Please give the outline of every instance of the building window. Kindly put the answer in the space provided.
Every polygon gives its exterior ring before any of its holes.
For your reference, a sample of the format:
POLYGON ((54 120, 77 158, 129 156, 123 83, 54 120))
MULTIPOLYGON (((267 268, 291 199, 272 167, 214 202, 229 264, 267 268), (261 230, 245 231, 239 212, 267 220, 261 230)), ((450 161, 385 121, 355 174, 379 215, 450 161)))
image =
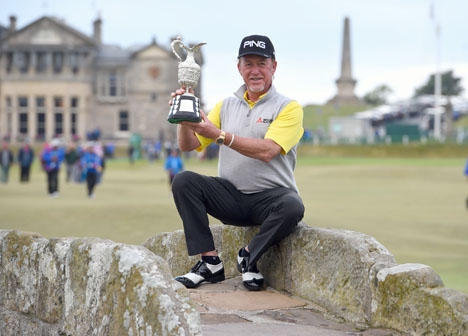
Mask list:
POLYGON ((28 98, 25 96, 19 96, 18 99, 18 112, 21 113, 27 113, 28 111, 28 98))
POLYGON ((46 72, 47 68, 47 53, 45 52, 37 52, 36 57, 36 72, 38 73, 42 73, 46 72))
POLYGON ((63 113, 55 113, 54 116, 54 132, 55 136, 59 136, 63 135, 63 113))
POLYGON ((73 52, 69 54, 69 62, 71 69, 74 74, 78 73, 79 69, 79 53, 77 52, 73 52))
POLYGON ((70 124, 71 126, 70 130, 72 135, 76 137, 78 130, 78 113, 79 101, 79 97, 71 97, 70 102, 70 108, 71 106, 70 115, 70 119, 71 123, 70 124))
POLYGON ((7 135, 10 136, 11 136, 13 128, 12 125, 12 113, 10 112, 11 113, 7 113, 7 135))
POLYGON ((7 73, 10 73, 12 71, 13 65, 14 56, 13 52, 7 52, 6 55, 6 69, 7 73))
POLYGON ((6 96, 6 106, 8 110, 10 110, 11 113, 12 105, 12 101, 11 96, 6 96))
POLYGON ((37 140, 45 141, 46 129, 46 113, 42 113, 42 112, 36 114, 36 123, 37 127, 36 132, 37 140))
POLYGON ((17 60, 16 58, 18 68, 21 73, 27 73, 29 69, 30 57, 29 53, 27 52, 18 52, 17 55, 17 60))
POLYGON ((44 110, 45 108, 45 97, 43 96, 40 96, 36 97, 36 106, 37 110, 44 110))
POLYGON ((57 96, 55 96, 54 99, 54 108, 55 112, 60 113, 64 112, 63 111, 64 104, 63 101, 63 97, 57 96))
POLYGON ((71 128, 70 130, 72 135, 76 136, 78 132, 77 133, 78 125, 78 114, 76 113, 71 113, 71 128))
POLYGON ((78 106, 79 98, 77 97, 71 97, 70 104, 71 108, 78 108, 78 106))
POLYGON ((121 98, 126 96, 126 85, 125 76, 123 72, 115 71, 117 70, 113 70, 102 74, 98 77, 97 90, 98 95, 103 98, 121 98))
POLYGON ((6 128, 7 136, 11 136, 13 128, 12 125, 12 119, 13 111, 12 100, 11 96, 6 96, 6 101, 7 123, 6 128))
POLYGON ((28 106, 28 98, 24 96, 20 96, 19 98, 18 96, 18 106, 20 107, 27 108, 28 106))
POLYGON ((117 76, 115 72, 111 72, 110 76, 109 77, 109 96, 113 97, 117 96, 117 76))
POLYGON ((128 111, 120 111, 119 114, 119 131, 129 131, 129 115, 128 111))
POLYGON ((64 60, 64 56, 63 52, 54 52, 52 56, 53 58, 53 67, 54 73, 59 73, 62 71, 64 60))
POLYGON ((18 122, 19 127, 18 129, 20 134, 27 135, 28 133, 28 114, 26 113, 19 113, 19 124, 18 122))

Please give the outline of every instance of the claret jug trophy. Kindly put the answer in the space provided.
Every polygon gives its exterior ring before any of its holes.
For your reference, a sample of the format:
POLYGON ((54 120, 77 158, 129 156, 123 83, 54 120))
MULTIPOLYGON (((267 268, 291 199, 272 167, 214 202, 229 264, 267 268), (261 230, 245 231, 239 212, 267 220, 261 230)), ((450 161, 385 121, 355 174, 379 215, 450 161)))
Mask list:
POLYGON ((167 118, 168 122, 176 124, 184 121, 197 122, 201 122, 200 105, 200 99, 193 94, 193 91, 196 87, 200 78, 201 68, 195 61, 195 53, 197 53, 200 47, 207 43, 199 43, 191 47, 186 47, 179 36, 176 39, 172 41, 171 46, 173 52, 179 60, 178 71, 178 84, 187 91, 182 95, 178 95, 172 99, 172 104, 167 118), (180 49, 186 50, 187 53, 185 61, 182 61, 182 57, 179 53, 180 49), (175 49, 178 45, 179 50, 175 49))

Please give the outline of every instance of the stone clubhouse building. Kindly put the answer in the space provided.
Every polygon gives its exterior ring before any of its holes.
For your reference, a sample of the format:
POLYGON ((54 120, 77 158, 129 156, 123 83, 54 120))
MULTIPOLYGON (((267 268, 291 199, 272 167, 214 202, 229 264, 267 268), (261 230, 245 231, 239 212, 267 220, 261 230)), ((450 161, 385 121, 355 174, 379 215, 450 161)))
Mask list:
MULTIPOLYGON (((66 24, 63 20, 48 16, 42 17, 18 30, 16 16, 10 16, 8 28, 0 25, 0 139, 16 143, 27 140, 33 143, 47 141, 58 136, 66 142, 74 140, 85 140, 89 132, 99 131, 102 139, 125 143, 135 133, 145 139, 175 140, 176 127, 167 122, 168 102, 171 91, 178 87, 177 78, 178 60, 171 50, 169 40, 166 46, 159 45, 154 38, 149 44, 132 49, 103 43, 102 38, 103 21, 99 18, 93 22, 93 36, 88 36, 66 24)), ((198 53, 197 63, 203 64, 202 56, 198 53)), ((202 98, 199 85, 196 94, 202 98)))

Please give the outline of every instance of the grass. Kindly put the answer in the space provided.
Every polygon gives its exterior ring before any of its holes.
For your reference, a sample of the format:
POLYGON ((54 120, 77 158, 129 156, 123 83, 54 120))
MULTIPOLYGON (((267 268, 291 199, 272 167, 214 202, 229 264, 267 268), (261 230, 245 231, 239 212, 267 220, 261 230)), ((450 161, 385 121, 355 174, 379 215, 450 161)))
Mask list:
MULTIPOLYGON (((464 158, 400 158, 301 156, 296 169, 297 182, 306 207, 305 223, 312 226, 353 230, 365 233, 374 237, 396 257, 398 263, 422 263, 430 266, 440 275, 446 286, 468 293, 468 212, 464 203, 468 193, 468 185, 462 173, 464 158)), ((60 184, 60 197, 52 200, 46 196, 45 174, 36 165, 33 169, 31 183, 20 185, 17 167, 12 168, 9 184, 0 185, 0 228, 37 232, 47 237, 99 237, 130 244, 140 244, 157 233, 183 229, 173 202, 161 160, 151 165, 141 160, 132 166, 126 160, 117 160, 108 163, 103 182, 96 190, 97 199, 91 200, 87 199, 84 184, 67 184, 62 173, 60 184)), ((186 162, 186 168, 207 174, 216 175, 217 163, 191 159, 186 162)))

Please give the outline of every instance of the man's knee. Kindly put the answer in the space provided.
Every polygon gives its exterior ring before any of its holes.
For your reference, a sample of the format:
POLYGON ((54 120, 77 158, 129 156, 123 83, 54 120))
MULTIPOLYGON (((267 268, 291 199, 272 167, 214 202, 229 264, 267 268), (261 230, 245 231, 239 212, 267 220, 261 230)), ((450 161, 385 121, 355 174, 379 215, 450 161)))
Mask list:
POLYGON ((184 171, 175 175, 173 180, 172 183, 172 191, 173 193, 177 193, 179 191, 183 191, 183 189, 188 187, 190 183, 194 181, 195 177, 197 174, 191 171, 184 171))
POLYGON ((291 226, 291 222, 296 224, 300 222, 304 216, 305 208, 301 199, 298 195, 294 193, 289 193, 291 194, 284 195, 281 200, 281 206, 279 207, 284 224, 287 227, 292 231, 295 228, 291 226))

